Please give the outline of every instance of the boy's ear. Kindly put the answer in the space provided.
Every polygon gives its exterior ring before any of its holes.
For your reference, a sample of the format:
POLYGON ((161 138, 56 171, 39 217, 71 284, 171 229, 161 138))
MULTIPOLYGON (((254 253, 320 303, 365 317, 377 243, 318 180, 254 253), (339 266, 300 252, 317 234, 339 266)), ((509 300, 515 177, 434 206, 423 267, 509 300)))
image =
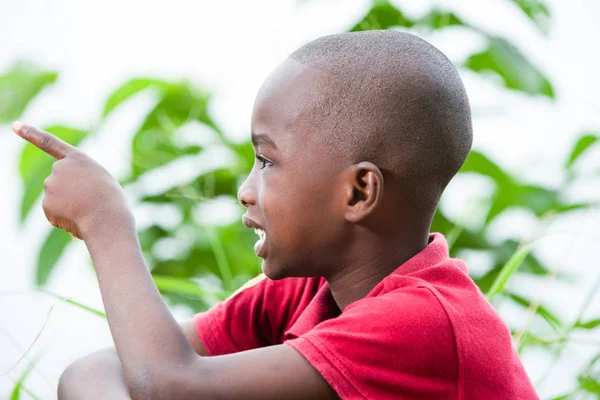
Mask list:
POLYGON ((351 166, 348 170, 348 179, 346 183, 346 194, 345 199, 346 203, 345 218, 348 222, 357 223, 373 213, 380 204, 383 198, 384 181, 383 176, 379 168, 371 162, 361 162, 351 166))

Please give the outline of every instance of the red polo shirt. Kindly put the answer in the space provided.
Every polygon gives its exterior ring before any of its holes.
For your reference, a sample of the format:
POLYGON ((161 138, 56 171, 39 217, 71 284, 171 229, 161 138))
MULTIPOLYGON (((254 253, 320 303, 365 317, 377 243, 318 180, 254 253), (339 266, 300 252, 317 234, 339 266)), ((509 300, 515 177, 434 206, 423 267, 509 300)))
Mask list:
POLYGON ((196 329, 210 355, 221 355, 282 343, 290 345, 306 358, 343 399, 539 399, 512 345, 509 330, 468 275, 465 263, 461 260, 449 258, 447 243, 441 234, 431 234, 428 246, 381 281, 363 298, 352 303, 340 314, 324 278, 288 278, 277 281, 266 279, 259 280, 208 311, 195 315, 196 329))

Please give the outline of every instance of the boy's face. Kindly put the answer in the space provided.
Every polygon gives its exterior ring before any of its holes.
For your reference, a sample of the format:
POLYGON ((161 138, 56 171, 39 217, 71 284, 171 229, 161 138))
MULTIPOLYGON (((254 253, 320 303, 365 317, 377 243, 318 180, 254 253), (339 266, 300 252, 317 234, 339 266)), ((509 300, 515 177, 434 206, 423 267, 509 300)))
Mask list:
POLYGON ((288 59, 269 76, 261 88, 256 99, 251 122, 252 136, 256 157, 252 171, 238 192, 239 201, 248 209, 243 219, 246 226, 262 228, 254 251, 263 259, 262 269, 269 278, 276 279, 291 276, 323 276, 333 266, 345 240, 347 226, 343 216, 344 193, 341 189, 344 165, 328 156, 321 136, 328 132, 317 132, 311 121, 310 115, 319 81, 323 78, 322 73, 288 59))

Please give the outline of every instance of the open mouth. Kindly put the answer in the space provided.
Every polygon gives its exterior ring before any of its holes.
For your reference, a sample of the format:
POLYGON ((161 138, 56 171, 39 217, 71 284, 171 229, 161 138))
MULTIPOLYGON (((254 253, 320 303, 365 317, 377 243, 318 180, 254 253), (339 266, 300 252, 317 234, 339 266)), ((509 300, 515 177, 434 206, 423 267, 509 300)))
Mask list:
POLYGON ((244 225, 249 228, 253 228, 256 234, 258 235, 259 239, 254 246, 254 250, 256 255, 263 258, 266 254, 266 248, 265 244, 266 238, 266 233, 264 229, 257 223, 251 219, 244 215, 242 218, 244 225))
POLYGON ((259 236, 259 239, 264 241, 266 237, 266 234, 263 229, 257 228, 254 229, 255 233, 259 236))
POLYGON ((265 231, 259 228, 255 228, 255 233, 259 236, 259 240, 255 243, 254 248, 255 253, 257 257, 259 257, 264 258, 265 254, 265 247, 266 235, 265 231))

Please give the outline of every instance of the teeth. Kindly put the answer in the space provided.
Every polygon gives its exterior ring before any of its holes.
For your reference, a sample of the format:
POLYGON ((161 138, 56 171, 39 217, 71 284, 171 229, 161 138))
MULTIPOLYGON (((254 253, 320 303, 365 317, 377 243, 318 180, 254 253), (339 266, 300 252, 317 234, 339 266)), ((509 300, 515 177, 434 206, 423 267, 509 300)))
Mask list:
POLYGON ((262 240, 264 240, 266 236, 265 232, 261 229, 255 228, 255 232, 259 237, 262 240))

